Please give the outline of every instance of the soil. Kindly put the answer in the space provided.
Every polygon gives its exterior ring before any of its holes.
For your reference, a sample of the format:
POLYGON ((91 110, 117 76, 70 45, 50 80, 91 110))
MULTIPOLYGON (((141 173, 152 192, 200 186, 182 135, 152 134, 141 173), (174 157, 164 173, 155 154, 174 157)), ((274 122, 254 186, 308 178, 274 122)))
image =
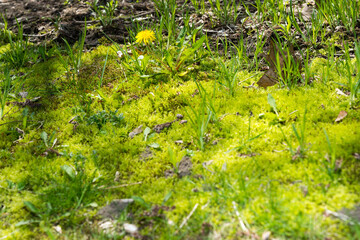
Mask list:
MULTIPOLYGON (((93 20, 95 15, 89 5, 83 0, 71 0, 66 5, 64 1, 50 0, 0 0, 0 13, 3 14, 8 22, 8 28, 16 33, 18 29, 17 22, 23 26, 24 35, 28 37, 30 42, 39 43, 45 41, 54 41, 62 43, 65 38, 70 44, 75 43, 78 39, 87 20, 87 33, 85 45, 90 46, 95 46, 100 44, 99 40, 106 35, 114 41, 120 43, 124 43, 128 41, 129 37, 129 29, 132 29, 136 23, 155 22, 159 20, 157 16, 156 9, 152 1, 140 0, 141 1, 129 0, 120 1, 114 15, 114 18, 111 25, 101 26, 100 20, 93 20)), ((209 36, 213 38, 226 38, 228 41, 237 42, 246 29, 242 27, 242 22, 247 16, 244 6, 238 6, 241 10, 236 23, 227 25, 215 24, 210 21, 210 15, 207 13, 203 15, 196 14, 194 8, 190 5, 185 8, 179 8, 176 18, 179 26, 183 25, 183 21, 181 18, 183 12, 189 11, 190 15, 190 21, 196 25, 203 25, 203 31, 209 36)), ((256 8, 254 7, 255 1, 251 0, 244 3, 248 8, 250 12, 255 12, 256 8)), ((184 6, 185 1, 179 0, 177 6, 184 6)), ((105 1, 99 1, 100 4, 106 4, 105 1)), ((246 41, 251 42, 252 36, 246 41)))
POLYGON ((29 37, 29 41, 37 43, 46 40, 53 40, 61 42, 64 37, 69 43, 73 43, 77 41, 86 21, 87 21, 87 27, 96 26, 87 30, 86 45, 94 46, 99 44, 98 39, 104 36, 104 33, 110 37, 115 41, 120 42, 124 42, 129 35, 127 29, 131 28, 131 17, 144 16, 148 13, 153 17, 154 9, 153 4, 149 1, 120 1, 115 13, 115 17, 111 25, 104 27, 101 26, 99 21, 93 19, 93 15, 91 7, 85 3, 87 1, 70 1, 66 5, 64 1, 52 0, 0 0, 0 13, 3 14, 8 22, 8 26, 12 31, 17 32, 17 22, 22 25, 25 36, 29 37))
MULTIPOLYGON (((130 38, 129 30, 133 30, 136 24, 145 24, 157 22, 159 19, 157 11, 152 1, 142 0, 124 0, 118 1, 118 6, 115 12, 112 23, 106 26, 102 26, 100 20, 94 20, 95 14, 85 0, 68 0, 68 2, 55 0, 0 0, 0 13, 5 17, 8 22, 8 28, 16 33, 18 29, 17 23, 22 25, 25 36, 27 36, 31 42, 38 43, 45 41, 55 41, 63 44, 65 38, 71 44, 77 41, 83 29, 86 21, 87 25, 87 33, 85 45, 90 46, 95 46, 101 44, 101 39, 106 36, 119 43, 126 43, 130 38)), ((204 13, 203 15, 197 14, 193 6, 188 4, 183 0, 179 0, 176 18, 179 27, 183 25, 182 17, 186 11, 190 14, 190 22, 197 26, 202 25, 202 31, 209 36, 214 44, 213 46, 218 46, 220 52, 223 52, 223 46, 221 41, 215 41, 218 39, 226 40, 237 44, 242 36, 247 47, 247 55, 252 58, 255 47, 257 41, 256 32, 265 33, 271 26, 266 22, 259 22, 255 19, 249 18, 246 12, 245 6, 250 13, 256 12, 256 0, 243 1, 243 4, 238 5, 239 14, 235 23, 231 24, 220 24, 219 21, 214 21, 211 11, 204 13)), ((303 9, 303 14, 308 14, 315 6, 313 1, 308 4, 298 1, 295 4, 303 9)), ((308 47, 301 42, 297 42, 296 49, 308 47)), ((99 6, 106 4, 107 0, 99 0, 99 6)), ((346 31, 340 27, 335 32, 343 32, 346 36, 346 31)), ((360 24, 356 35, 360 35, 360 24)), ((266 42, 264 50, 268 50, 268 45, 266 42)), ((329 29, 328 34, 335 33, 329 29)), ((349 38, 354 35, 349 33, 349 38)), ((205 9, 211 9, 209 5, 205 9)))

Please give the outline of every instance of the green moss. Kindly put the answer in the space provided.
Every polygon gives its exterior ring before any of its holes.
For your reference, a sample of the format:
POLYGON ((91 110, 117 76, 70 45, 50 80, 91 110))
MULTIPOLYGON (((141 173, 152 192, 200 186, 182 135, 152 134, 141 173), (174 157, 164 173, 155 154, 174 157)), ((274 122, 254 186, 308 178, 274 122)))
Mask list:
MULTIPOLYGON (((169 79, 165 82, 147 84, 152 79, 142 79, 135 73, 125 70, 115 51, 110 50, 102 88, 98 89, 100 77, 108 47, 102 46, 84 55, 82 68, 75 87, 71 86, 57 57, 24 70, 31 71, 24 85, 30 97, 41 96, 42 107, 28 109, 32 115, 27 125, 23 126, 22 108, 17 105, 7 119, 8 124, 0 125, 0 145, 4 150, 0 150, 0 205, 5 206, 0 212, 1 234, 16 239, 21 235, 25 239, 45 237, 44 229, 37 223, 16 227, 16 223, 25 220, 40 220, 49 225, 59 224, 70 237, 79 233, 72 226, 77 225, 82 233, 86 224, 95 229, 87 220, 97 222, 96 213, 99 207, 95 209, 88 204, 95 202, 101 207, 114 199, 138 196, 151 206, 164 204, 177 207, 164 213, 175 225, 167 224, 167 220, 152 219, 153 225, 142 226, 142 234, 153 234, 166 240, 168 232, 174 232, 197 203, 198 207, 186 226, 179 230, 178 235, 196 236, 200 234, 203 222, 208 222, 214 227, 213 232, 224 238, 239 238, 238 221, 233 205, 234 200, 238 210, 254 232, 271 231, 275 237, 282 239, 321 239, 327 238, 342 239, 350 231, 345 223, 322 216, 325 209, 336 211, 344 207, 350 208, 360 201, 359 190, 358 163, 352 155, 360 151, 358 143, 360 114, 358 110, 348 108, 348 99, 335 94, 335 82, 345 82, 337 72, 330 69, 326 85, 321 77, 310 86, 296 88, 290 91, 275 87, 268 89, 247 89, 237 85, 234 98, 202 70, 217 67, 214 61, 203 61, 197 69, 202 75, 198 79, 208 94, 207 101, 214 106, 216 118, 209 123, 204 151, 199 151, 194 128, 190 123, 180 125, 178 120, 158 134, 154 134, 145 142, 143 132, 130 140, 129 133, 135 128, 142 125, 151 129, 156 125, 176 120, 176 114, 181 114, 189 121, 190 106, 197 110, 201 102, 201 95, 195 93, 197 86, 194 80, 169 79), (193 176, 180 179, 175 176, 166 179, 163 172, 172 167, 167 149, 172 148, 178 163, 189 149, 193 151, 193 176), (306 149, 304 158, 293 159, 280 128, 295 150, 298 145, 292 126, 301 126, 305 108, 307 109, 305 134, 306 149), (100 111, 116 111, 123 113, 124 123, 117 126, 106 120, 102 125, 88 124, 87 119, 100 111), (328 147, 323 129, 327 131, 337 158, 343 160, 342 170, 331 175, 326 170, 328 147), (42 131, 50 135, 55 132, 56 143, 53 148, 62 155, 51 153, 44 155, 47 148, 41 136, 42 131), (140 157, 150 143, 157 143, 160 147, 156 149, 150 148, 153 156, 145 160, 140 157), (279 117, 271 110, 267 101, 268 92, 276 99, 279 117), (23 201, 30 201, 41 211, 40 217, 25 208, 23 201), (78 175, 73 179, 62 169, 64 165, 74 168, 78 175), (334 122, 340 110, 346 110, 349 114, 341 123, 334 122), (15 128, 25 130, 24 138, 15 142, 21 135, 15 128), (116 171, 120 172, 120 182, 113 182, 116 171), (108 189, 104 187, 123 184, 130 186, 108 189), (202 163, 213 161, 205 170, 202 163), (252 153, 257 153, 252 157, 238 156, 252 153), (75 116, 76 124, 68 123, 75 116), (241 146, 240 151, 228 151, 241 146), (176 140, 182 140, 183 144, 175 144, 176 140), (278 117, 284 120, 279 125, 278 117), (259 138, 247 141, 260 134, 259 138)), ((136 203, 132 208, 134 216, 118 220, 141 224, 141 215, 147 208, 136 203)), ((312 71, 318 77, 328 70, 325 59, 315 59, 312 63, 312 71)), ((254 73, 245 71, 238 74, 239 80, 249 84, 255 80, 254 73)))

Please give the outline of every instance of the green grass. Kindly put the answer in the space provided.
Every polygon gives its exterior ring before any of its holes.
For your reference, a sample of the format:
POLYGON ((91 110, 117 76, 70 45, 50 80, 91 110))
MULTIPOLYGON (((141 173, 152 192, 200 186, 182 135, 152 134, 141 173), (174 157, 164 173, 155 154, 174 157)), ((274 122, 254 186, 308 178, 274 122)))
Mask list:
MULTIPOLYGON (((120 239, 127 235, 123 227, 124 222, 139 226, 139 234, 155 239, 247 239, 240 222, 253 234, 260 236, 268 230, 274 239, 355 239, 359 234, 359 225, 350 225, 340 219, 324 216, 325 210, 338 211, 343 208, 351 208, 360 202, 360 162, 353 155, 360 152, 359 65, 360 52, 357 45, 344 45, 344 56, 334 56, 334 45, 327 44, 325 51, 330 49, 328 58, 314 58, 316 51, 310 47, 306 49, 303 70, 291 69, 291 62, 282 70, 293 76, 305 73, 305 83, 291 82, 291 87, 284 82, 268 89, 246 88, 259 79, 260 55, 266 39, 257 34, 255 58, 248 58, 242 45, 228 45, 236 50, 229 57, 208 50, 213 47, 207 37, 200 35, 200 29, 193 29, 188 25, 178 32, 166 14, 178 9, 159 0, 155 2, 162 26, 153 25, 158 41, 150 46, 137 46, 139 50, 123 45, 100 46, 88 52, 83 52, 85 33, 76 46, 65 45, 66 51, 61 54, 42 57, 42 61, 24 62, 20 59, 14 62, 2 57, 0 77, 2 92, 0 130, 0 239, 120 239), (113 222, 117 227, 116 233, 103 232, 99 227, 101 220, 96 212, 114 199, 133 198, 134 202, 113 222), (178 172, 181 158, 190 155, 193 166, 192 175, 181 178, 176 175, 165 177, 165 170, 173 169, 178 172), (40 97, 40 106, 20 106, 9 102, 26 101, 17 95, 21 91, 28 92, 27 100, 40 97), (153 126, 173 121, 172 125, 158 133, 153 130, 153 126), (144 132, 130 139, 129 133, 142 124, 144 132), (343 109, 349 114, 340 122, 334 121, 343 109), (152 157, 143 160, 142 153, 150 149, 152 157), (179 124, 176 114, 182 114, 187 123, 179 124), (344 92, 349 91, 350 97, 336 94, 338 87, 344 92), (54 226, 62 227, 62 234, 56 233, 54 226), (355 58, 351 57, 349 51, 353 46, 355 58), (122 51, 123 55, 120 59, 116 51, 122 51), (117 171, 119 181, 113 182, 117 171), (161 34, 163 26, 167 34, 161 34)), ((269 1, 257 5, 265 14, 261 17, 270 18, 296 29, 283 15, 285 10, 275 16, 276 1, 269 1)), ((5 42, 0 48, 0 53, 5 56, 14 50, 5 42)), ((231 11, 225 21, 233 19, 233 1, 228 1, 231 11)), ((203 1, 190 1, 200 9, 203 1)), ((305 31, 303 36, 311 42, 313 37, 305 31)), ((334 36, 329 43, 342 42, 334 36)), ((336 23, 347 20, 340 16, 336 23)), ((346 27, 352 30, 350 19, 346 27)))

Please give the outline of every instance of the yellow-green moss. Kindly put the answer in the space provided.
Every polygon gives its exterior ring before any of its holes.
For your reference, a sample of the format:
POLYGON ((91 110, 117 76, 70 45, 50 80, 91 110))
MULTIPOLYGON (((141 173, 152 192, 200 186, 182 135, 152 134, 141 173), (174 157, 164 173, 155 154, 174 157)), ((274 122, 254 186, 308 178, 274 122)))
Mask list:
MULTIPOLYGON (((197 87, 194 81, 170 80, 164 83, 146 85, 147 80, 129 72, 125 75, 114 50, 110 50, 102 90, 96 91, 108 47, 102 46, 84 55, 82 71, 75 87, 87 86, 87 99, 75 97, 61 82, 68 81, 58 59, 54 58, 44 63, 39 63, 25 70, 32 71, 26 81, 26 89, 31 97, 41 96, 42 107, 28 109, 32 116, 26 128, 22 129, 22 109, 18 106, 5 121, 20 121, 0 126, 1 146, 8 150, 1 151, 0 178, 0 204, 6 207, 0 221, 8 224, 0 228, 1 235, 16 239, 34 238, 41 239, 45 232, 37 223, 20 227, 15 226, 17 222, 38 218, 25 208, 23 201, 30 201, 44 213, 48 202, 59 204, 49 193, 61 192, 64 188, 75 189, 74 185, 60 166, 85 165, 77 170, 86 176, 83 180, 94 186, 98 183, 103 188, 86 195, 80 208, 75 210, 76 203, 56 211, 49 221, 68 212, 73 212, 69 221, 57 221, 69 235, 77 233, 68 223, 82 224, 89 219, 96 219, 96 210, 87 205, 95 201, 100 207, 114 199, 139 196, 152 205, 161 205, 168 193, 172 194, 164 205, 177 207, 165 214, 175 225, 166 226, 174 232, 196 204, 200 205, 183 231, 201 228, 202 220, 211 223, 215 232, 223 238, 236 238, 239 228, 238 221, 232 202, 236 202, 238 210, 253 230, 262 232, 268 230, 281 239, 322 239, 327 236, 338 240, 346 237, 349 230, 343 222, 323 217, 324 209, 335 211, 345 207, 350 208, 359 202, 359 178, 351 175, 353 154, 360 151, 358 142, 360 138, 360 114, 358 110, 348 108, 348 98, 337 95, 332 81, 342 81, 334 70, 330 72, 328 85, 317 80, 311 85, 291 90, 281 89, 276 86, 269 89, 247 89, 237 85, 235 97, 231 97, 225 89, 209 78, 200 82, 211 98, 215 86, 215 95, 211 102, 216 110, 217 122, 210 122, 207 132, 209 139, 203 152, 198 150, 195 133, 189 120, 190 106, 199 110, 202 95, 194 94, 197 87), (294 135, 292 124, 299 128, 306 107, 306 128, 305 132, 307 147, 304 158, 293 159, 277 122, 278 118, 267 102, 268 92, 275 98, 279 115, 284 120, 280 127, 295 149, 299 145, 294 135), (199 179, 192 177, 179 178, 175 177, 165 178, 164 171, 172 166, 169 158, 168 147, 173 150, 178 162, 186 153, 185 147, 193 151, 193 174, 202 175, 199 179), (143 129, 175 120, 177 114, 183 114, 189 123, 181 125, 177 121, 159 134, 155 134, 145 142, 143 132, 131 139, 127 135, 135 128, 143 124, 143 129), (116 110, 124 115, 125 123, 116 127, 108 121, 100 127, 87 124, 86 119, 101 110, 109 112, 116 110), (335 180, 330 177, 325 168, 326 160, 325 155, 329 152, 323 128, 327 133, 336 152, 336 157, 344 159, 343 172, 335 174, 335 180), (64 155, 58 156, 53 153, 43 156, 46 149, 40 133, 45 131, 49 136, 54 132, 57 139, 54 149, 64 155), (140 159, 140 155, 151 142, 159 144, 161 148, 151 149, 154 157, 144 160, 140 159), (341 110, 347 110, 348 116, 340 123, 333 122, 341 110), (138 183, 142 183, 104 191, 104 186, 138 183), (249 116, 251 112, 250 138, 262 134, 258 139, 248 142, 249 116), (14 142, 21 135, 15 131, 17 127, 25 131, 24 139, 14 142), (120 172, 120 182, 113 182, 116 171, 120 172), (247 146, 239 151, 228 151, 244 144, 247 146), (241 154, 258 153, 253 157, 240 157, 241 154), (68 121, 76 116, 76 128, 68 121), (202 164, 213 160, 206 171, 202 164), (23 189, 16 189, 20 182, 26 183, 23 189), (9 189, 9 181, 15 184, 13 189, 9 189), (183 144, 175 144, 176 140, 183 140, 183 144), (99 176, 95 183, 91 181, 99 176)), ((315 59, 312 63, 312 70, 319 77, 322 73, 322 66, 326 65, 323 59, 315 59)), ((239 81, 246 80, 247 85, 254 81, 253 72, 242 72, 238 74, 239 81)), ((213 68, 215 62, 203 62, 202 69, 213 68)), ((136 215, 145 210, 140 207, 134 207, 136 215)))

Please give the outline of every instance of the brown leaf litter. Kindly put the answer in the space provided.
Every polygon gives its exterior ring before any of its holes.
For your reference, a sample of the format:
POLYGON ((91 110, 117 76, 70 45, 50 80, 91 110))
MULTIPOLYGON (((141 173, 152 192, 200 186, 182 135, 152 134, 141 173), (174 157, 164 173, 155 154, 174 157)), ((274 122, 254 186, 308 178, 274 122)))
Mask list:
POLYGON ((284 68, 289 68, 288 64, 294 64, 297 69, 293 69, 300 72, 301 68, 301 63, 297 57, 295 56, 294 47, 292 43, 288 42, 286 47, 282 47, 281 43, 276 41, 277 37, 277 33, 274 32, 280 28, 274 28, 267 33, 267 41, 270 45, 270 49, 268 54, 264 56, 265 60, 270 64, 269 68, 260 79, 257 83, 259 87, 267 88, 274 85, 278 83, 280 78, 277 67, 281 68, 281 75, 282 79, 289 77, 287 73, 285 73, 284 68), (288 51, 285 49, 288 48, 288 51))

